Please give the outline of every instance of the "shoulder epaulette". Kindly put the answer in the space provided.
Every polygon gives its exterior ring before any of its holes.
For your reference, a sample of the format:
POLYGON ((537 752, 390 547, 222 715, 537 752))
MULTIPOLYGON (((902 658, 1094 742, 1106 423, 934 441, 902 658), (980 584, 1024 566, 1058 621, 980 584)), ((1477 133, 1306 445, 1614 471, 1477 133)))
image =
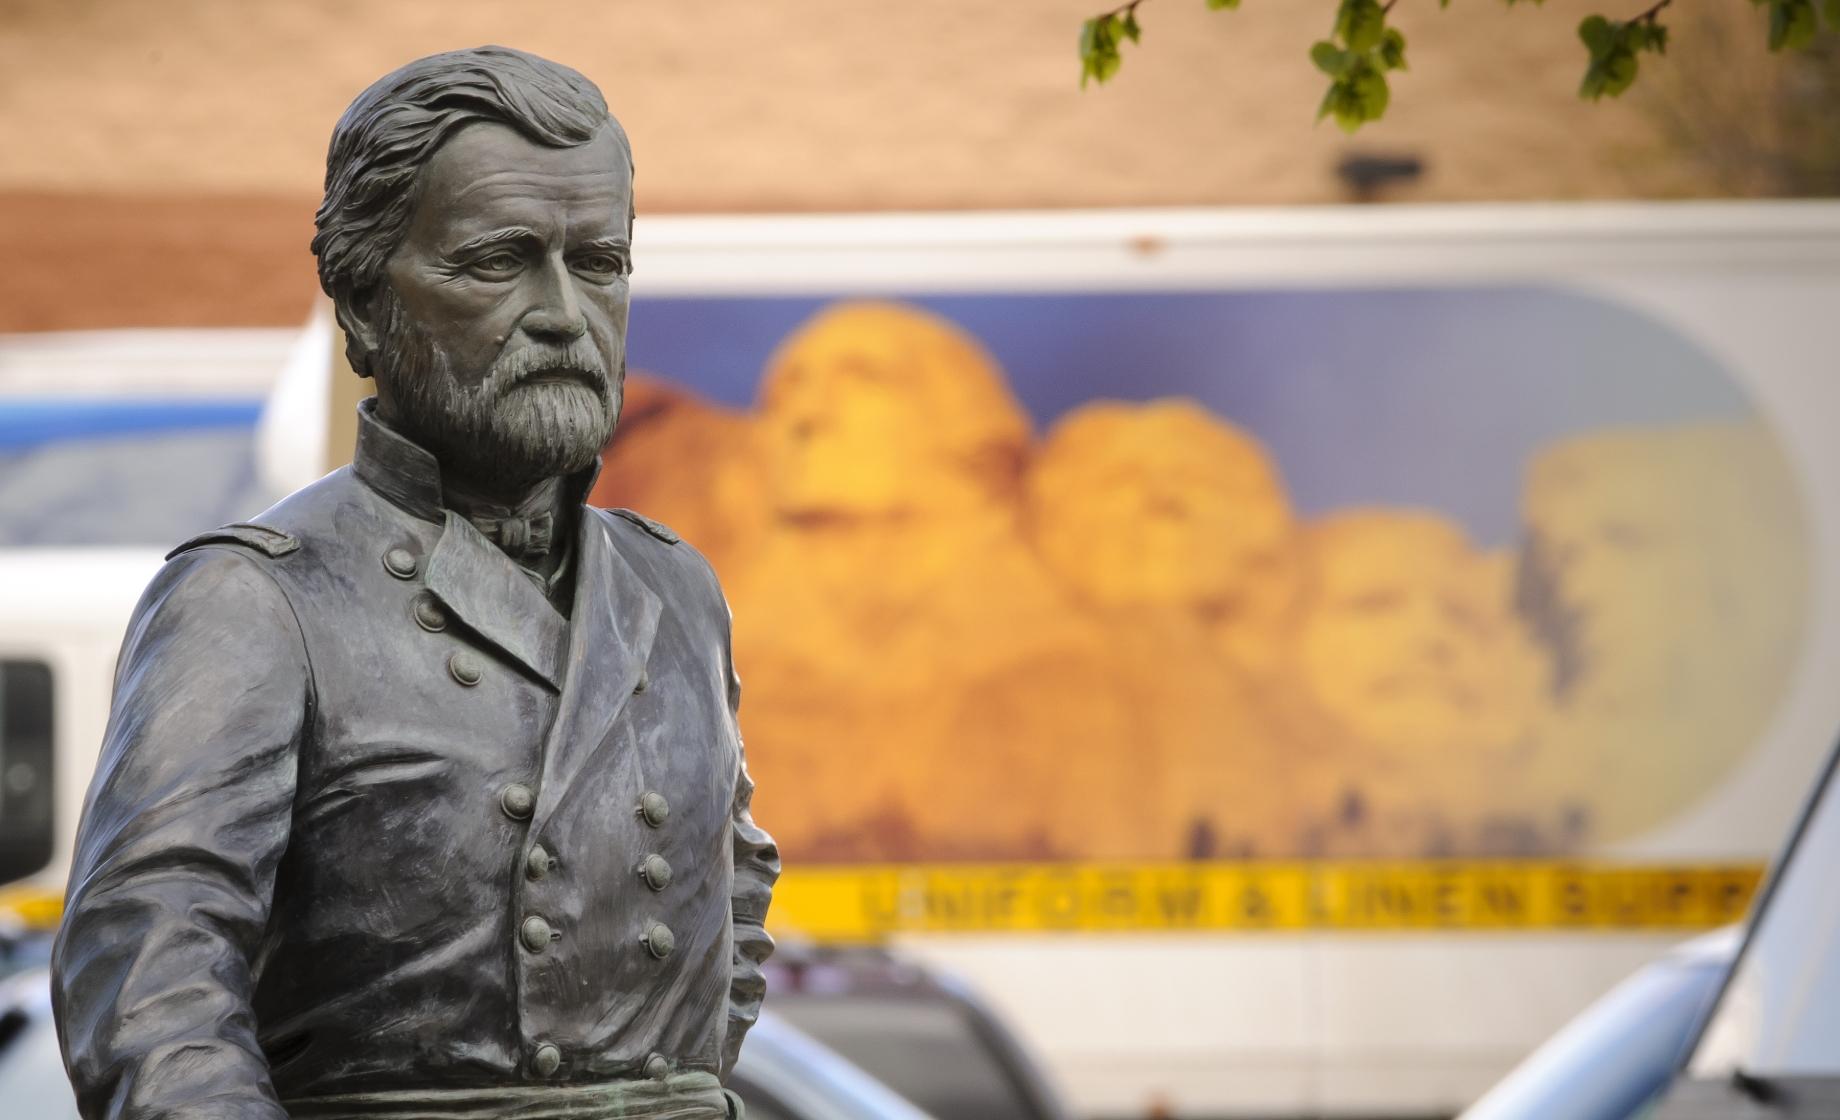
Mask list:
POLYGON ((261 552, 271 558, 280 558, 300 548, 299 539, 283 531, 252 523, 235 523, 211 530, 193 537, 179 545, 165 556, 169 560, 184 552, 207 544, 218 543, 240 544, 261 552))
POLYGON ((656 538, 668 544, 675 545, 681 541, 679 535, 666 526, 632 510, 623 508, 614 508, 607 511, 634 523, 656 538))

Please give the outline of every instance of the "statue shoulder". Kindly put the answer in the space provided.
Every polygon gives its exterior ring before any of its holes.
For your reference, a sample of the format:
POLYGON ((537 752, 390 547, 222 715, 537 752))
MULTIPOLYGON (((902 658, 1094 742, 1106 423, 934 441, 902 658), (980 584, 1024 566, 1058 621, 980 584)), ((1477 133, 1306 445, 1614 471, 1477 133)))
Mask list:
POLYGON ((253 522, 239 522, 219 527, 197 535, 185 541, 166 554, 166 559, 170 560, 193 549, 214 544, 227 544, 240 546, 256 551, 272 559, 278 559, 298 550, 301 543, 296 536, 277 528, 253 522))
POLYGON ((297 554, 317 553, 323 563, 329 544, 336 544, 349 534, 348 524, 354 501, 362 501, 363 489, 346 466, 286 497, 248 521, 232 523, 199 534, 180 544, 166 555, 169 561, 187 552, 210 545, 231 545, 269 560, 279 560, 297 554))
POLYGON ((666 525, 627 508, 609 508, 605 512, 625 520, 637 526, 653 537, 669 545, 681 544, 681 537, 666 525))

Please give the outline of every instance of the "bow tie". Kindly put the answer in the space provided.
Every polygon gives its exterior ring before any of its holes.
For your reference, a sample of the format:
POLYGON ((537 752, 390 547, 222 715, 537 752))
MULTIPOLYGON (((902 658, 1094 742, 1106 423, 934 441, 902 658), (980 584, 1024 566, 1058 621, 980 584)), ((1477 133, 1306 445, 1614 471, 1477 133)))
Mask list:
POLYGON ((550 551, 552 540, 553 514, 546 511, 526 517, 488 518, 484 517, 471 519, 476 527, 514 560, 533 560, 541 558, 550 551))

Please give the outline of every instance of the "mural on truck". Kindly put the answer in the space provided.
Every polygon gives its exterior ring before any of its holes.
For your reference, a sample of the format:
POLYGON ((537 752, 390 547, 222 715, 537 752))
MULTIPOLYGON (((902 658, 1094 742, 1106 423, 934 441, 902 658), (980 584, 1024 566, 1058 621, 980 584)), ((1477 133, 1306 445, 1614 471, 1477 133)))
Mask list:
POLYGON ((1695 804, 1746 753, 1771 713, 1796 655, 1807 590, 1805 526, 1783 449, 1727 373, 1663 324, 1590 297, 1546 289, 951 296, 898 301, 701 298, 643 300, 633 322, 633 373, 624 416, 594 498, 661 518, 712 559, 731 597, 757 813, 798 863, 1563 855, 1638 835, 1695 804))

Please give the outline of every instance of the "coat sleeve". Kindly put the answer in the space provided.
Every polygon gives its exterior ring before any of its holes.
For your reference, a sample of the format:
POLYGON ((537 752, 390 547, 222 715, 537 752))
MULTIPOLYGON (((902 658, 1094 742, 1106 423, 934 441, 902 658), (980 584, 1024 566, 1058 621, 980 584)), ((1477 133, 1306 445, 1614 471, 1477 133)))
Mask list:
MULTIPOLYGON (((780 874, 779 854, 773 839, 752 818, 751 805, 754 785, 748 773, 744 747, 737 768, 731 815, 734 872, 731 911, 734 950, 726 1038, 720 1071, 724 1079, 734 1066, 746 1034, 758 1018, 767 986, 761 967, 774 950, 774 943, 764 926, 773 886, 780 874)), ((731 622, 724 640, 728 679, 728 708, 736 743, 742 743, 738 722, 740 683, 733 662, 731 622)))
POLYGON ((121 651, 109 724, 78 831, 65 914, 53 954, 53 1000, 59 1038, 84 1120, 286 1120, 274 1094, 251 1007, 252 969, 268 919, 276 869, 288 841, 298 748, 311 702, 311 678, 300 627, 284 594, 254 556, 221 545, 182 553, 158 574, 136 609, 121 651))

